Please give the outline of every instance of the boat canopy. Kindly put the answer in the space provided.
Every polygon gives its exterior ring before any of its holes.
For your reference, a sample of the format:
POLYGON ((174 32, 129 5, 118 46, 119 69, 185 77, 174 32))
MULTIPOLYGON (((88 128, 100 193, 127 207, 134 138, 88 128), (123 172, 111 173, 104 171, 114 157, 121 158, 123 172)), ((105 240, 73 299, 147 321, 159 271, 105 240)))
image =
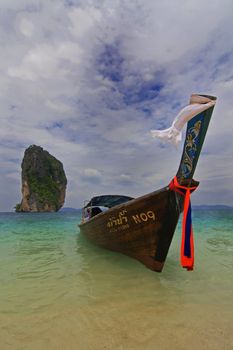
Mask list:
POLYGON ((85 207, 85 208, 90 207, 96 206, 100 207, 104 207, 111 208, 115 206, 129 201, 133 199, 132 197, 121 195, 103 195, 101 196, 96 196, 91 199, 85 207))

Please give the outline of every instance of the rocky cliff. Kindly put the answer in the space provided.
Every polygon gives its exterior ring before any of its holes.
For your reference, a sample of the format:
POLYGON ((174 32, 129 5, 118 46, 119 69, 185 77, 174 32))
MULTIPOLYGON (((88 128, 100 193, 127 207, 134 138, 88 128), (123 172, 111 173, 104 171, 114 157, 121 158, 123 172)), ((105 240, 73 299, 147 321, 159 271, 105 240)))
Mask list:
POLYGON ((33 145, 25 150, 24 157, 21 165, 22 169, 22 199, 21 203, 16 205, 16 212, 54 212, 59 210, 64 205, 67 181, 62 163, 49 153, 40 146, 33 145))

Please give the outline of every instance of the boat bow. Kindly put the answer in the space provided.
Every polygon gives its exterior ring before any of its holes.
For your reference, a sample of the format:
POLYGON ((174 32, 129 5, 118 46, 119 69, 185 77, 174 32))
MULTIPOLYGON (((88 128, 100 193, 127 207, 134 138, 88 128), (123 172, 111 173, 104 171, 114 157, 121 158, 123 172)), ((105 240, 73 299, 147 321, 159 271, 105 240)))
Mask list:
POLYGON ((83 211, 84 215, 80 227, 81 232, 91 241, 97 245, 135 258, 154 271, 161 272, 179 219, 180 214, 183 210, 183 232, 181 250, 181 263, 190 271, 193 267, 194 258, 190 195, 199 184, 193 178, 194 173, 204 140, 211 116, 216 98, 211 96, 194 94, 191 97, 189 106, 181 111, 173 123, 172 127, 163 131, 154 131, 154 135, 167 139, 176 144, 181 137, 180 131, 187 121, 187 129, 181 161, 176 175, 169 185, 159 190, 135 199, 124 196, 103 196, 95 197, 85 206, 83 211), (100 210, 103 205, 107 210, 100 210))

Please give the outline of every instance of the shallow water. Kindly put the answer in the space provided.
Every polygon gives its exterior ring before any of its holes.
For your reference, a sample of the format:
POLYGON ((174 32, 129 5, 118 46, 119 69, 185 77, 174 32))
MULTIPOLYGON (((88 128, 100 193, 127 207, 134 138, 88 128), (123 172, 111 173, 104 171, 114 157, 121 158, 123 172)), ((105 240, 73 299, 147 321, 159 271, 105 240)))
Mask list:
POLYGON ((86 241, 79 233, 77 225, 81 217, 77 212, 33 214, 0 213, 0 348, 6 350, 101 349, 156 349, 160 350, 171 349, 233 349, 233 210, 205 211, 194 211, 193 217, 195 236, 195 270, 190 273, 179 267, 180 223, 176 231, 163 272, 159 274, 151 271, 133 259, 95 247, 86 241))

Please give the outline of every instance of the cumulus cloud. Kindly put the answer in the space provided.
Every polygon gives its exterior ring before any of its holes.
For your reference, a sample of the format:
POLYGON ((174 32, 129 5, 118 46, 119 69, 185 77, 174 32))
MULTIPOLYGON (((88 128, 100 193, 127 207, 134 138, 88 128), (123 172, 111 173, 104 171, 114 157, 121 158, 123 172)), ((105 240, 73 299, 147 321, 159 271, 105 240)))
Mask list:
POLYGON ((87 168, 82 171, 83 177, 82 176, 83 181, 85 181, 93 183, 100 183, 102 178, 100 171, 96 169, 91 168, 87 168))
POLYGON ((230 0, 212 2, 175 0, 156 1, 96 0, 59 0, 55 2, 44 0, 3 0, 1 4, 1 28, 0 37, 2 52, 0 59, 1 78, 0 83, 0 119, 1 198, 0 210, 11 210, 20 197, 20 166, 25 148, 32 144, 39 144, 62 161, 68 177, 67 206, 80 207, 84 199, 96 194, 107 193, 120 193, 136 196, 165 185, 176 172, 182 148, 177 151, 149 138, 149 130, 168 127, 180 108, 186 104, 192 92, 202 92, 217 95, 218 100, 196 174, 204 182, 200 191, 194 194, 194 202, 232 204, 232 147, 231 143, 233 78, 232 67, 233 60, 232 23, 233 4, 230 0))
POLYGON ((33 23, 28 19, 26 18, 22 18, 22 19, 19 24, 19 28, 22 34, 26 36, 27 37, 31 37, 33 35, 34 27, 33 23))

